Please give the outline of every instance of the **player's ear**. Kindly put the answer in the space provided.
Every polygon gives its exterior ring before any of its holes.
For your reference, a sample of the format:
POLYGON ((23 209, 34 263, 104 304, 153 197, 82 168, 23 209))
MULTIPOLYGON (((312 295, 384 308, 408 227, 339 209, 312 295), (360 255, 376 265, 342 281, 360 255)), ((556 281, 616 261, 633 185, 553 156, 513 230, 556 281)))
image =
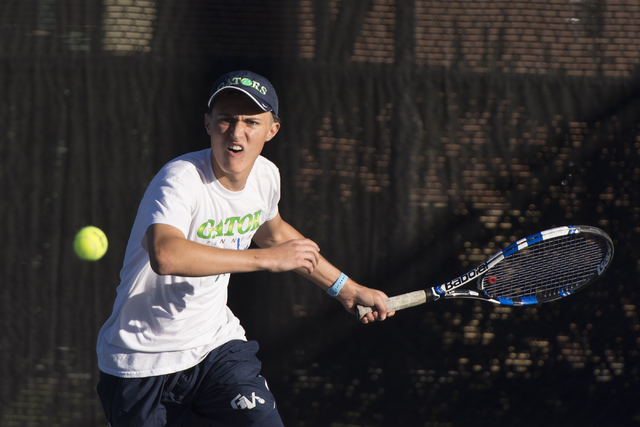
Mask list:
POLYGON ((271 127, 267 136, 266 141, 269 141, 276 135, 280 128, 280 123, 278 122, 273 122, 271 125, 271 127))
POLYGON ((210 131, 209 126, 211 122, 211 117, 209 113, 205 113, 204 120, 204 122, 205 128, 208 134, 210 134, 210 131))

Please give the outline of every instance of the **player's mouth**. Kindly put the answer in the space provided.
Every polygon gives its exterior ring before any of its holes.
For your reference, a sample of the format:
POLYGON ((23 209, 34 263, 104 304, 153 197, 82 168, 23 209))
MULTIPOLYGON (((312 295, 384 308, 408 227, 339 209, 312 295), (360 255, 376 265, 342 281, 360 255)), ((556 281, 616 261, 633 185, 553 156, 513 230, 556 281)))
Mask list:
POLYGON ((231 145, 226 149, 232 153, 237 154, 243 151, 244 149, 242 146, 233 144, 235 145, 231 145))

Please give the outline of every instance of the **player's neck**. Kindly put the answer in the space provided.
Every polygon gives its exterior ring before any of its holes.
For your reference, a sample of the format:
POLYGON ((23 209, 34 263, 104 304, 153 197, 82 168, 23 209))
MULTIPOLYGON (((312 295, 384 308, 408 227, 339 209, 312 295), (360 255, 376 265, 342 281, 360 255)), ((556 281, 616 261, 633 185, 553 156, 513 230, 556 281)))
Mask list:
POLYGON ((212 169, 215 176, 218 182, 226 189, 230 191, 235 192, 243 190, 246 184, 250 172, 250 168, 246 173, 231 174, 233 173, 226 173, 219 165, 216 160, 212 154, 211 159, 212 169))
POLYGON ((243 190, 246 184, 246 179, 242 180, 233 180, 226 176, 218 177, 216 173, 216 177, 219 183, 226 189, 230 191, 235 192, 243 190))

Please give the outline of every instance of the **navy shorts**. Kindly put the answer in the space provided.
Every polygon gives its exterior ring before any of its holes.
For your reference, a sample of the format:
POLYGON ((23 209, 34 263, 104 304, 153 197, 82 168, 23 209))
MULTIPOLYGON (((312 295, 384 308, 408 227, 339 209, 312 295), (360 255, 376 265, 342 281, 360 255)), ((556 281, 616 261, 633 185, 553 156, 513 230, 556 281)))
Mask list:
POLYGON ((120 378, 101 372, 97 390, 109 423, 113 427, 145 427, 190 425, 224 427, 254 426, 269 427, 283 426, 275 404, 275 399, 269 390, 265 379, 260 375, 261 363, 256 356, 259 347, 257 342, 234 340, 212 351, 202 362, 190 369, 169 375, 141 378, 120 378), (199 420, 191 425, 185 420, 199 420))

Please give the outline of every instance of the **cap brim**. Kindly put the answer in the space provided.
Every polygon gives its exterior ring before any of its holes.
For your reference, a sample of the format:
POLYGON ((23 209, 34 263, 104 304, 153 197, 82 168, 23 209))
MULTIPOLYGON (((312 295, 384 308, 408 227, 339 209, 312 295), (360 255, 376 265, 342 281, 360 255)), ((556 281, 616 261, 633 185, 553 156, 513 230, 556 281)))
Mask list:
POLYGON ((268 112, 272 112, 273 108, 267 104, 260 101, 249 92, 241 88, 233 86, 226 86, 216 91, 210 98, 208 104, 209 108, 211 108, 217 99, 225 92, 229 90, 236 90, 241 92, 245 94, 255 102, 263 111, 268 112))

